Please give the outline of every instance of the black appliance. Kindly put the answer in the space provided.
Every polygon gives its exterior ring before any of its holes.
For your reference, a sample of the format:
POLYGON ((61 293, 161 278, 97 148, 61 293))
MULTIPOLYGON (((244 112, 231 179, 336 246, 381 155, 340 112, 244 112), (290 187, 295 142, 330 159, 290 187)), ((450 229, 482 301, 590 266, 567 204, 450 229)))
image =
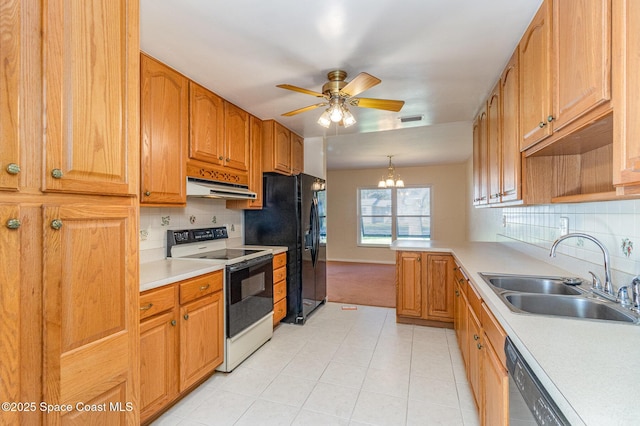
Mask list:
POLYGON ((263 209, 245 211, 245 245, 265 245, 284 246, 288 247, 287 260, 287 314, 283 322, 302 324, 306 321, 308 315, 318 306, 326 301, 326 211, 324 206, 325 196, 325 180, 305 174, 287 176, 269 173, 263 176, 263 209))

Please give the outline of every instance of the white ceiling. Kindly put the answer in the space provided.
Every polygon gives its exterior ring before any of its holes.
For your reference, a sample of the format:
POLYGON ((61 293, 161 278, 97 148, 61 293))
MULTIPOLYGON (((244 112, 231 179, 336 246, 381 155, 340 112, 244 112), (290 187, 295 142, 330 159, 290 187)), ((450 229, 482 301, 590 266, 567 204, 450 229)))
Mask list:
POLYGON ((386 155, 393 155, 396 167, 465 161, 471 154, 471 120, 497 78, 542 0, 174 0, 173 0, 141 0, 141 49, 263 120, 273 118, 306 138, 327 137, 327 165, 329 169, 386 166, 386 155), (361 97, 405 100, 405 105, 399 113, 351 107, 358 123, 348 129, 334 126, 326 130, 315 122, 323 110, 317 109, 290 117, 281 117, 281 113, 317 103, 317 97, 281 89, 275 85, 285 83, 321 92, 328 71, 341 68, 348 73, 347 82, 363 71, 382 79, 382 83, 362 93, 361 97), (399 117, 422 115, 423 121, 402 124, 399 117))

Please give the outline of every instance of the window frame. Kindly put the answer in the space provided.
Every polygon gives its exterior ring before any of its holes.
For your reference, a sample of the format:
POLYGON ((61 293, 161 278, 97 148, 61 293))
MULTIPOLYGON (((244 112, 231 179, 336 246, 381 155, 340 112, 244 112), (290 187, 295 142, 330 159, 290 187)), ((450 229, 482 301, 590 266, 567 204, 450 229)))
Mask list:
MULTIPOLYGON (((357 228, 356 245, 359 247, 384 248, 388 248, 392 242, 400 239, 405 240, 430 241, 432 237, 433 224, 432 220, 433 216, 433 186, 430 184, 422 185, 408 185, 399 189, 408 188, 429 188, 429 215, 398 215, 398 202, 397 187, 387 188, 379 188, 374 186, 358 187, 356 192, 357 200, 357 228), (383 244, 367 243, 362 241, 362 226, 361 193, 364 190, 384 190, 382 189, 391 190, 391 216, 376 216, 383 217, 391 217, 391 243, 387 244, 383 244), (430 221, 430 235, 428 239, 418 238, 398 238, 398 234, 397 227, 398 217, 428 217, 430 221)), ((377 215, 368 215, 364 217, 372 217, 377 215)))

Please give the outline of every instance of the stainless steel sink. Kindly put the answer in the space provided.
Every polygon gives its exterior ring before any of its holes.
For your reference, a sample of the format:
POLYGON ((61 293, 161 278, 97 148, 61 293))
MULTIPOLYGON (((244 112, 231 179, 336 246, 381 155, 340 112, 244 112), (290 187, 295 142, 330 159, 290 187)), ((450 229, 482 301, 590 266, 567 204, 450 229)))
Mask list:
POLYGON ((622 307, 616 303, 591 297, 588 289, 584 289, 579 285, 574 285, 581 280, 559 277, 506 274, 479 273, 481 277, 500 298, 511 311, 518 313, 558 316, 586 319, 603 320, 640 324, 640 315, 622 307))
POLYGON ((571 278, 543 276, 504 274, 494 274, 480 273, 481 277, 485 280, 495 292, 499 294, 505 291, 513 291, 529 293, 548 294, 575 295, 579 295, 584 294, 584 291, 574 284, 582 282, 575 278, 571 278), (572 285, 565 284, 571 281, 572 285))
POLYGON ((524 293, 505 293, 503 298, 516 309, 529 313, 558 316, 628 322, 633 323, 637 322, 637 318, 630 312, 603 301, 582 297, 576 297, 557 295, 550 296, 548 295, 524 293))
POLYGON ((491 285, 503 290, 515 291, 529 293, 551 294, 572 295, 580 295, 584 293, 580 290, 564 283, 565 278, 551 277, 523 276, 509 275, 491 276, 493 275, 483 275, 483 278, 491 285))

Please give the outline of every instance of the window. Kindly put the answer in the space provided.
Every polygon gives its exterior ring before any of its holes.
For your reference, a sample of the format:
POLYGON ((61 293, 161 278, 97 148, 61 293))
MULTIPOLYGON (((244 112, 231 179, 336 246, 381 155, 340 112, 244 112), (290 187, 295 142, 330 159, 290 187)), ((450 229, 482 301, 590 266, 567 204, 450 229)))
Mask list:
POLYGON ((359 245, 376 246, 388 246, 394 239, 412 239, 429 240, 431 236, 431 186, 416 186, 415 187, 393 188, 358 188, 358 202, 359 236, 358 241, 359 245))

